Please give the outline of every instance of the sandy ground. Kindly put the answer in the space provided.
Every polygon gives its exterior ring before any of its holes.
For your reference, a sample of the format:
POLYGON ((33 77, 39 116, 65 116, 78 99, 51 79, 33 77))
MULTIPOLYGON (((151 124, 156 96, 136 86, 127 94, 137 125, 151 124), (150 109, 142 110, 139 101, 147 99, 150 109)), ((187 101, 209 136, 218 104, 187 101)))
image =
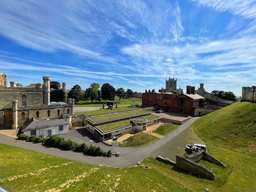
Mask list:
POLYGON ((15 138, 16 138, 17 130, 13 129, 1 129, 0 127, 0 134, 15 138))

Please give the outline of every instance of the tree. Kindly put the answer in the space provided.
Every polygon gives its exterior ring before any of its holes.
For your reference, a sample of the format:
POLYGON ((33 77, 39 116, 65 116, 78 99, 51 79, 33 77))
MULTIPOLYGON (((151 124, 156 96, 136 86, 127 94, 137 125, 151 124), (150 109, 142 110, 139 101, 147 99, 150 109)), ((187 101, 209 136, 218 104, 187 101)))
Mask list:
POLYGON ((119 103, 122 97, 123 98, 125 91, 123 88, 119 88, 116 90, 116 94, 119 98, 119 103))
POLYGON ((237 99, 234 93, 229 91, 230 92, 226 92, 221 90, 213 90, 212 93, 213 95, 222 99, 233 101, 236 101, 237 99))
POLYGON ((75 84, 71 90, 70 90, 68 94, 68 98, 72 98, 75 99, 76 104, 82 97, 82 92, 81 88, 77 83, 76 86, 75 84))
POLYGON ((55 89, 56 90, 60 89, 60 83, 56 81, 50 81, 50 89, 55 89))
POLYGON ((115 88, 109 84, 107 83, 106 83, 102 85, 101 89, 101 93, 102 99, 107 100, 114 100, 115 96, 115 88))
POLYGON ((133 91, 131 89, 127 89, 126 93, 128 98, 132 97, 133 95, 133 91))
POLYGON ((100 89, 99 91, 100 85, 97 83, 92 83, 90 86, 90 88, 87 88, 85 91, 85 93, 84 98, 86 99, 90 99, 92 103, 94 99, 95 100, 100 100, 100 89))
POLYGON ((52 90, 50 93, 50 101, 54 101, 59 102, 60 101, 64 101, 64 94, 63 90, 52 90))

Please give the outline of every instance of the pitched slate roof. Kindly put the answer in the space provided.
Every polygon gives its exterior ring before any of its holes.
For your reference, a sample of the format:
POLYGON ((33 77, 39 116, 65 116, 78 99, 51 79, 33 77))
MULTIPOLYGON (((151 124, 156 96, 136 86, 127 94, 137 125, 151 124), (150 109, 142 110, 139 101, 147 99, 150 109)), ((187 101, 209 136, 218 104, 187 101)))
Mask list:
POLYGON ((196 94, 184 94, 182 95, 186 95, 186 96, 191 98, 195 100, 202 99, 206 99, 200 95, 196 94))
POLYGON ((29 131, 34 130, 47 128, 57 126, 66 125, 69 123, 66 120, 62 119, 55 119, 43 120, 39 120, 35 118, 30 119, 27 123, 26 122, 22 128, 22 131, 29 131))

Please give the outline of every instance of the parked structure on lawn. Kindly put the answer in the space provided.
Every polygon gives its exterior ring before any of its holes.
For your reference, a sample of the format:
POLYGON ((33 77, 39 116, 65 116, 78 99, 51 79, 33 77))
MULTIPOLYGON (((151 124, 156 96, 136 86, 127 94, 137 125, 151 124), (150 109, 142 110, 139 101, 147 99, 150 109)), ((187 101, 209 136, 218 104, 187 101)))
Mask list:
MULTIPOLYGON (((9 88, 7 84, 2 78, 1 81, 3 86, 0 86, 0 127, 5 128, 20 129, 29 119, 35 118, 39 120, 54 119, 58 119, 65 118, 71 125, 71 116, 74 111, 74 100, 70 99, 68 103, 62 102, 50 102, 50 77, 44 76, 43 79, 43 86, 41 87, 30 88, 26 87, 17 87, 15 82, 11 81, 9 88)), ((67 84, 63 83, 63 91, 66 92, 66 85, 67 84)), ((5 74, 5 80, 7 77, 5 74)))

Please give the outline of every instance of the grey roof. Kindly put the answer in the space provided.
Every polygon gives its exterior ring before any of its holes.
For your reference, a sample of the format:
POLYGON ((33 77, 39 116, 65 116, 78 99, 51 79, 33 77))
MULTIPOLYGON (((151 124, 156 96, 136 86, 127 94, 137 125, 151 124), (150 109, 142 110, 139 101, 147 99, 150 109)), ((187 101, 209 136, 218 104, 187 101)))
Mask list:
POLYGON ((200 95, 196 94, 183 94, 195 100, 202 99, 206 99, 200 95))
POLYGON ((22 131, 29 131, 34 130, 47 128, 57 126, 66 125, 69 123, 66 120, 62 119, 55 119, 43 120, 39 120, 35 118, 30 119, 22 128, 22 131))

